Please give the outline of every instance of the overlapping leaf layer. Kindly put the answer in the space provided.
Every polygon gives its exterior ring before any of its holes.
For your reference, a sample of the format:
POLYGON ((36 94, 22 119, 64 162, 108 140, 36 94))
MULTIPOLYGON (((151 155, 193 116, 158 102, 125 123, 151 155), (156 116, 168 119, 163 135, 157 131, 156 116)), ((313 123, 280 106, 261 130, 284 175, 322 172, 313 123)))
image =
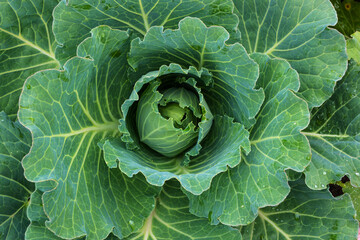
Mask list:
POLYGON ((0 239, 201 239, 355 239, 358 226, 350 196, 334 198, 325 188, 347 174, 350 180, 347 184, 338 183, 350 192, 354 201, 360 182, 360 161, 359 38, 356 20, 351 18, 356 12, 357 4, 352 0, 340 2, 327 0, 269 0, 259 1, 233 0, 125 0, 0 0, 0 112, 0 143, 0 239), (185 88, 195 96, 198 107, 197 120, 191 123, 197 135, 193 144, 175 157, 166 157, 150 147, 167 137, 152 137, 153 145, 142 141, 138 130, 153 127, 158 130, 164 127, 149 119, 141 123, 136 115, 139 102, 145 91, 152 102, 143 105, 160 116, 158 101, 167 88, 185 88), (346 43, 343 35, 332 29, 333 25, 348 37, 353 36, 346 43), (335 8, 340 13, 338 25, 335 8))

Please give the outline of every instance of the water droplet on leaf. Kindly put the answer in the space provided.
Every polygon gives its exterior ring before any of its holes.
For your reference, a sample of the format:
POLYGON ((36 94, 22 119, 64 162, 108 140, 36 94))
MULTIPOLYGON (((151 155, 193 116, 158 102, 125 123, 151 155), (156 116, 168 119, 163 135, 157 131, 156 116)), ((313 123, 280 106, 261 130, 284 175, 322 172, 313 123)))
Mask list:
POLYGON ((129 219, 129 224, 133 231, 135 229, 135 225, 134 221, 130 220, 129 219))

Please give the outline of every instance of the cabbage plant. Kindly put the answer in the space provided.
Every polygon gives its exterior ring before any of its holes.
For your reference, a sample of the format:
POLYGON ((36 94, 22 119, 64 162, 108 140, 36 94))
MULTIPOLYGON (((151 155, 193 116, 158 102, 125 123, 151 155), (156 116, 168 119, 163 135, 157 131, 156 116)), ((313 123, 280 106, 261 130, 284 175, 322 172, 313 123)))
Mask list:
POLYGON ((255 0, 170 0, 145 1, 91 0, 28 0, 2 0, 0 4, 0 111, 0 221, 0 238, 9 239, 340 239, 356 239, 358 228, 353 202, 347 194, 334 198, 329 191, 329 186, 347 175, 354 187, 359 187, 360 167, 360 106, 359 89, 360 65, 357 59, 360 48, 356 38, 346 41, 344 35, 332 28, 337 22, 336 11, 329 0, 255 0))

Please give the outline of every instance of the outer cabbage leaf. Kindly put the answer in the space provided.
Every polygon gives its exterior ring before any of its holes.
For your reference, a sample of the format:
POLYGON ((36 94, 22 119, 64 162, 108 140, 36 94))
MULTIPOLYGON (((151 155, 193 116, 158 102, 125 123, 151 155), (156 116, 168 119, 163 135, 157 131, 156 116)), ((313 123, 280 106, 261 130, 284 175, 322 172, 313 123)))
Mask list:
POLYGON ((25 240, 48 240, 46 239, 60 240, 62 239, 45 227, 45 221, 49 220, 44 211, 42 199, 43 192, 47 191, 51 191, 55 186, 56 188, 56 183, 52 181, 48 181, 46 182, 40 182, 36 183, 36 189, 31 195, 30 199, 30 203, 27 209, 27 217, 31 222, 26 231, 25 236, 25 240))
POLYGON ((76 47, 83 39, 89 36, 89 30, 94 27, 101 25, 107 25, 113 28, 122 30, 133 29, 136 34, 141 36, 145 35, 151 26, 163 26, 166 28, 175 28, 180 20, 187 16, 191 16, 200 18, 206 23, 210 25, 222 25, 231 32, 235 32, 238 21, 237 17, 232 14, 234 6, 231 0, 175 0, 171 1, 165 0, 130 0, 126 1, 116 0, 69 0, 66 4, 64 0, 55 8, 54 15, 54 31, 57 41, 64 46, 56 50, 57 57, 62 60, 66 59, 74 55, 76 47))
POLYGON ((358 224, 354 217, 355 212, 350 197, 347 195, 334 199, 327 190, 319 191, 309 190, 302 179, 295 182, 291 183, 291 191, 288 197, 279 205, 275 207, 268 207, 259 211, 259 216, 254 222, 247 226, 241 227, 241 231, 245 239, 270 239, 293 240, 297 239, 302 240, 318 239, 322 240, 329 239, 345 240, 350 239, 357 239, 358 224))
POLYGON ((337 12, 338 18, 338 22, 335 26, 336 30, 337 29, 346 36, 349 37, 356 31, 360 31, 360 3, 356 0, 331 0, 337 12))
POLYGON ((30 0, 26 1, 18 0, 11 1, 5 0, 0 0, 0 89, 0 111, 4 110, 10 117, 15 118, 18 110, 18 102, 22 87, 27 77, 40 70, 59 67, 59 63, 55 58, 54 50, 56 45, 52 30, 52 11, 58 2, 58 0, 30 0))
POLYGON ((33 145, 31 151, 23 160, 26 178, 35 182, 52 180, 56 182, 56 187, 44 193, 43 198, 44 209, 50 220, 46 222, 46 226, 57 235, 66 238, 73 238, 86 235, 89 239, 103 239, 112 231, 119 237, 123 237, 140 228, 143 220, 151 211, 158 189, 148 185, 142 176, 134 176, 131 180, 118 170, 110 170, 104 162, 101 151, 96 144, 106 136, 116 136, 118 132, 118 119, 121 115, 120 110, 124 95, 128 96, 129 84, 126 77, 127 69, 126 57, 129 46, 129 35, 125 32, 103 26, 92 30, 92 37, 88 38, 79 46, 78 51, 79 56, 68 61, 64 66, 65 71, 50 70, 37 73, 27 80, 21 97, 20 104, 19 118, 22 124, 29 128, 33 136, 33 145), (83 58, 90 55, 91 59, 83 58))
POLYGON ((38 182, 35 184, 36 188, 34 192, 31 195, 30 199, 30 203, 27 209, 27 216, 28 218, 32 223, 37 222, 44 223, 48 218, 45 213, 43 207, 43 203, 41 198, 44 192, 49 191, 50 191, 56 187, 56 182, 54 181, 45 181, 43 182, 38 182))
MULTIPOLYGON (((57 236, 45 226, 45 222, 48 218, 45 213, 43 207, 42 197, 43 193, 47 191, 51 191, 56 185, 56 183, 52 181, 45 182, 40 182, 36 183, 36 190, 32 193, 29 205, 27 209, 27 216, 31 222, 25 233, 25 240, 46 240, 50 239, 55 240, 59 240, 64 239, 57 236)), ((105 240, 119 239, 111 233, 105 240)), ((81 240, 85 239, 85 237, 76 238, 81 240)))
POLYGON ((358 31, 351 35, 353 38, 347 40, 347 48, 348 58, 350 59, 354 59, 360 66, 360 32, 358 31))
POLYGON ((236 12, 240 19, 239 29, 242 34, 241 42, 250 53, 255 52, 265 53, 274 58, 280 58, 288 60, 292 67, 299 73, 301 85, 298 94, 308 102, 310 108, 321 105, 327 99, 332 95, 336 81, 341 79, 345 72, 347 67, 347 60, 345 49, 345 41, 343 35, 335 30, 324 29, 330 25, 335 25, 337 21, 336 13, 329 0, 290 0, 286 1, 276 0, 256 1, 234 0, 236 12))
POLYGON ((309 127, 304 132, 311 143, 312 161, 305 171, 306 179, 306 184, 313 189, 324 189, 328 183, 334 182, 340 180, 346 173, 351 179, 351 183, 355 186, 360 186, 360 84, 359 80, 360 76, 360 66, 353 61, 351 61, 347 72, 344 78, 336 87, 334 95, 318 109, 314 109, 309 127))
POLYGON ((238 240, 242 239, 239 231, 230 227, 222 225, 216 226, 212 226, 207 219, 197 217, 189 213, 189 203, 186 195, 181 192, 179 183, 174 181, 169 181, 164 186, 158 198, 155 208, 147 219, 142 229, 125 239, 143 239, 145 240, 150 239, 154 240, 159 239, 172 239, 176 240, 199 239, 227 240, 234 239, 238 240))
POLYGON ((21 165, 21 160, 25 154, 27 154, 30 148, 31 140, 30 132, 26 129, 18 122, 12 122, 4 112, 0 112, 0 239, 23 239, 26 228, 28 226, 29 222, 26 216, 26 208, 29 202, 28 198, 34 189, 34 184, 27 181, 23 174, 23 169, 21 165))
POLYGON ((310 161, 310 148, 306 137, 300 134, 300 130, 305 128, 309 121, 309 112, 306 102, 296 96, 293 92, 299 88, 299 82, 297 73, 286 61, 278 59, 272 59, 262 54, 251 55, 260 66, 260 76, 256 86, 265 88, 265 103, 256 118, 256 123, 250 131, 251 152, 246 155, 242 153, 242 162, 236 167, 218 175, 214 178, 210 189, 199 196, 195 196, 186 192, 190 200, 190 211, 197 216, 209 217, 213 224, 220 222, 229 225, 243 225, 251 223, 258 214, 258 208, 278 204, 284 200, 290 190, 284 169, 291 169, 299 172, 303 171, 310 161))

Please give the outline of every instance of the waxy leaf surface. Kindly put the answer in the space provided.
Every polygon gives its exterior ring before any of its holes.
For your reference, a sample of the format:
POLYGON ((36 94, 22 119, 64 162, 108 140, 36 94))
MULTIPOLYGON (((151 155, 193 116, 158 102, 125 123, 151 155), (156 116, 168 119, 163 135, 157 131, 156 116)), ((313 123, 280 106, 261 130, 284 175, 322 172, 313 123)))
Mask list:
POLYGON ((333 183, 341 179, 345 174, 349 176, 351 180, 351 184, 358 187, 360 186, 360 80, 360 66, 353 61, 351 61, 347 72, 343 80, 337 85, 333 96, 319 108, 313 110, 310 125, 304 132, 311 143, 312 159, 310 164, 305 171, 307 185, 313 189, 325 189, 328 183, 333 183))
POLYGON ((27 181, 24 176, 23 169, 21 165, 21 160, 28 152, 30 148, 31 140, 30 132, 26 129, 18 122, 12 122, 4 112, 0 112, 0 239, 23 239, 25 231, 29 223, 29 221, 26 216, 26 207, 28 206, 29 202, 28 198, 34 189, 34 184, 27 181))
POLYGON ((242 153, 242 162, 236 167, 218 175, 214 178, 210 189, 199 196, 195 196, 186 192, 190 200, 190 211, 196 215, 210 218, 213 224, 220 222, 229 225, 245 225, 251 223, 258 214, 258 209, 265 206, 278 204, 284 200, 290 190, 284 170, 288 168, 299 172, 303 171, 310 161, 310 148, 306 137, 300 134, 300 130, 305 128, 309 121, 309 113, 306 102, 296 96, 293 92, 299 88, 299 82, 297 74, 286 61, 277 59, 272 60, 264 54, 256 54, 252 56, 260 66, 260 76, 256 86, 265 88, 265 101, 263 106, 256 118, 257 122, 250 131, 251 152, 248 154, 242 153))
MULTIPOLYGON (((149 183, 161 187, 167 179, 174 178, 178 179, 186 190, 197 195, 208 189, 212 179, 215 175, 239 164, 241 148, 249 153, 248 131, 244 128, 251 126, 254 122, 254 117, 259 109, 264 97, 263 91, 254 89, 258 73, 258 67, 254 61, 250 59, 245 50, 240 44, 226 45, 225 42, 230 36, 223 27, 206 27, 201 20, 189 17, 180 21, 178 30, 165 30, 161 27, 152 27, 146 35, 143 41, 138 38, 132 41, 128 61, 135 70, 134 76, 139 77, 129 101, 138 100, 139 96, 136 89, 151 80, 168 73, 187 74, 182 68, 188 68, 194 72, 194 65, 200 71, 207 72, 212 75, 213 86, 198 86, 215 117, 212 127, 208 135, 201 144, 203 147, 198 155, 192 158, 188 166, 182 163, 181 158, 167 158, 153 154, 144 147, 136 151, 128 150, 123 142, 119 140, 106 142, 104 146, 105 159, 109 167, 113 168, 119 166, 120 170, 130 176, 142 171, 149 183)), ((127 107, 127 101, 122 107, 123 112, 127 107)), ((133 135, 137 134, 134 127, 129 127, 134 131, 133 135)), ((203 78, 198 72, 198 77, 203 78)), ((127 137, 122 136, 122 140, 127 137)))
POLYGON ((254 116, 257 114, 265 96, 261 90, 254 90, 255 85, 258 75, 258 67, 249 57, 243 47, 238 43, 230 45, 224 44, 229 37, 229 33, 222 27, 214 26, 208 27, 199 19, 188 17, 179 22, 179 28, 175 30, 166 30, 162 27, 152 27, 145 37, 143 41, 138 38, 132 41, 129 58, 129 62, 140 76, 152 71, 158 70, 163 65, 168 65, 175 62, 184 68, 195 67, 199 70, 205 67, 211 73, 214 81, 213 87, 202 91, 207 102, 210 107, 213 114, 226 115, 247 127, 251 126, 254 122, 254 116))
POLYGON ((241 42, 249 53, 258 52, 264 53, 273 58, 279 58, 286 59, 299 74, 301 84, 298 94, 308 102, 309 108, 321 105, 324 101, 330 97, 333 92, 336 81, 340 80, 346 71, 347 64, 345 48, 345 40, 342 34, 335 30, 330 30, 325 27, 331 25, 335 25, 337 21, 336 12, 329 0, 290 0, 286 1, 278 0, 254 1, 240 0, 234 0, 237 16, 238 14, 240 20, 239 27, 241 34, 241 42))
POLYGON ((126 56, 129 46, 129 37, 126 32, 112 29, 104 26, 92 30, 92 36, 84 41, 78 48, 79 57, 73 58, 64 65, 64 71, 50 70, 37 73, 26 81, 24 90, 21 96, 19 116, 21 122, 33 133, 33 145, 30 153, 24 158, 23 163, 26 178, 35 182, 51 180, 56 181, 56 187, 50 191, 45 192, 42 198, 45 211, 50 220, 45 225, 57 235, 66 238, 72 238, 86 236, 91 239, 104 239, 112 230, 117 237, 123 237, 140 228, 145 217, 151 212, 158 189, 147 184, 143 176, 135 176, 130 179, 123 174, 117 169, 109 169, 104 162, 102 153, 97 143, 104 138, 118 135, 118 120, 121 116, 120 109, 123 100, 122 95, 128 95, 129 85, 126 76, 127 71, 126 56))
POLYGON ((126 1, 118 0, 70 0, 65 3, 65 1, 60 2, 54 12, 54 31, 57 41, 63 46, 57 49, 57 57, 63 61, 75 55, 76 46, 85 38, 89 36, 89 31, 93 28, 100 25, 107 25, 113 28, 125 30, 132 29, 135 35, 144 36, 151 26, 162 26, 173 29, 177 27, 178 22, 183 18, 187 16, 197 17, 201 19, 209 25, 221 25, 227 28, 230 32, 234 32, 238 21, 236 16, 232 14, 233 8, 233 3, 229 0, 175 0, 171 1, 163 0, 130 0, 126 1))
POLYGON ((223 240, 242 240, 241 235, 238 230, 231 228, 232 227, 222 225, 216 226, 211 225, 207 219, 197 217, 189 213, 189 203, 185 194, 180 189, 180 184, 173 180, 166 183, 157 199, 157 203, 154 210, 146 220, 143 227, 139 232, 135 233, 125 240, 131 240, 139 239, 147 240, 168 239, 181 240, 200 239, 223 240))
POLYGON ((31 75, 41 70, 53 68, 58 68, 59 64, 55 57, 54 51, 56 45, 52 30, 52 13, 53 9, 59 1, 57 0, 16 0, 12 1, 4 0, 0 0, 0 95, 0 111, 5 111, 11 118, 15 119, 18 108, 18 102, 22 87, 26 79, 31 75))
POLYGON ((358 228, 358 224, 354 217, 354 209, 352 205, 350 197, 346 195, 339 198, 333 198, 331 194, 326 190, 318 191, 310 190, 304 183, 303 179, 291 183, 291 191, 288 197, 279 205, 275 207, 268 207, 260 210, 259 215, 255 221, 249 225, 240 227, 240 230, 243 235, 244 239, 266 239, 289 240, 303 240, 318 239, 322 240, 333 239, 341 240, 356 239, 358 228))

